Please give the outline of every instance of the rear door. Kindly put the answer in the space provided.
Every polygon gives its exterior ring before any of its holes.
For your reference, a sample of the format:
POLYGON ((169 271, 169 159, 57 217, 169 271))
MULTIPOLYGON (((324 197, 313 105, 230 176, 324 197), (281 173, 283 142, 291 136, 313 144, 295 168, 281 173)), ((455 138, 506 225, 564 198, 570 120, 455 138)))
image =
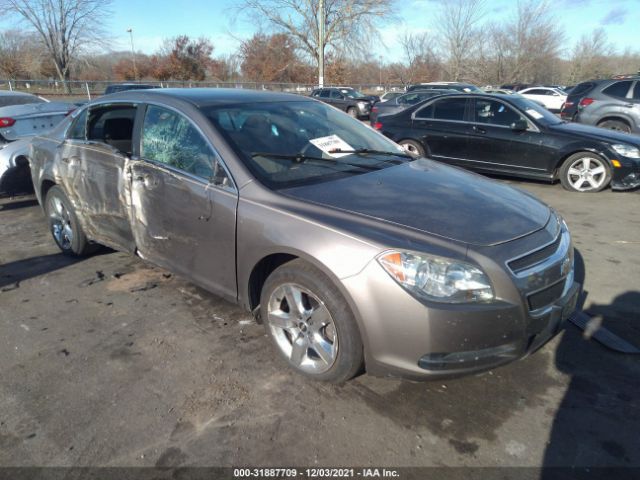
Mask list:
POLYGON ((61 145, 61 165, 68 171, 64 176, 67 180, 66 191, 81 213, 86 231, 89 237, 101 243, 126 251, 132 251, 134 247, 133 238, 128 218, 125 170, 125 163, 132 153, 134 122, 137 106, 131 103, 115 103, 113 104, 99 104, 88 108, 84 125, 84 112, 78 117, 70 130, 69 138, 61 145))
POLYGON ((632 109, 632 115, 635 125, 633 126, 634 132, 639 133, 640 131, 640 80, 635 82, 633 90, 631 102, 633 106, 632 109))
POLYGON ((235 226, 238 195, 231 177, 213 146, 193 121, 180 112, 158 105, 149 105, 142 116, 140 155, 130 162, 132 227, 140 256, 186 276, 202 286, 230 298, 236 298, 235 259, 235 226))
POLYGON ((467 119, 469 102, 469 98, 465 96, 454 96, 436 100, 417 110, 413 115, 413 129, 419 133, 421 143, 426 147, 428 155, 435 159, 448 163, 465 165, 469 156, 468 139, 472 126, 467 119))

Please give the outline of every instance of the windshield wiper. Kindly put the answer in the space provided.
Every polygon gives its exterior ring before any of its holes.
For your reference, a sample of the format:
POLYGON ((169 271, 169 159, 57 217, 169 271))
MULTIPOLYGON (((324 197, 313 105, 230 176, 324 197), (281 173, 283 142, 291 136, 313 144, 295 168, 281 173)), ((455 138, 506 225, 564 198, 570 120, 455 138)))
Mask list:
POLYGON ((354 149, 351 150, 337 149, 332 150, 328 153, 336 153, 355 154, 360 155, 373 154, 394 156, 411 159, 413 160, 415 157, 407 153, 400 152, 388 151, 375 150, 364 148, 354 149))
POLYGON ((366 170, 380 170, 379 164, 369 165, 358 164, 340 160, 337 158, 328 158, 312 156, 307 156, 303 154, 277 154, 265 152, 251 152, 251 158, 258 156, 292 160, 297 163, 303 163, 308 160, 313 160, 326 162, 335 165, 346 165, 366 170))

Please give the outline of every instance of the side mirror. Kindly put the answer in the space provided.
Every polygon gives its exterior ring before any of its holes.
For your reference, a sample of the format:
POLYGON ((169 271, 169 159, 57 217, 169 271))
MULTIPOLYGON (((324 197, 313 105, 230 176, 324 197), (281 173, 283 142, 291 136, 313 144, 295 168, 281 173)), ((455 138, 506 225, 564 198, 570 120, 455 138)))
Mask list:
POLYGON ((511 124, 511 129, 514 131, 519 132, 526 131, 528 128, 528 123, 527 121, 523 119, 519 119, 511 124))

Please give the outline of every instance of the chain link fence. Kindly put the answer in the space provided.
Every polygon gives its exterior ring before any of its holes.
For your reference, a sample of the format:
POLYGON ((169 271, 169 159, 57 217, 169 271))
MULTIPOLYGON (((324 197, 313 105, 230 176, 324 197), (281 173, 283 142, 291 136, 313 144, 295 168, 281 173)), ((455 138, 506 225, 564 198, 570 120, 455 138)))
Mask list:
MULTIPOLYGON (((317 85, 313 84, 289 83, 248 82, 240 81, 236 82, 194 81, 160 81, 138 82, 90 81, 72 81, 62 82, 58 80, 18 80, 0 79, 0 89, 25 92, 46 97, 65 98, 80 98, 91 99, 102 95, 108 85, 120 83, 133 83, 154 85, 160 88, 230 88, 264 90, 308 95, 317 85)), ((379 95, 388 91, 404 91, 404 86, 400 84, 353 84, 349 86, 365 93, 379 95)))

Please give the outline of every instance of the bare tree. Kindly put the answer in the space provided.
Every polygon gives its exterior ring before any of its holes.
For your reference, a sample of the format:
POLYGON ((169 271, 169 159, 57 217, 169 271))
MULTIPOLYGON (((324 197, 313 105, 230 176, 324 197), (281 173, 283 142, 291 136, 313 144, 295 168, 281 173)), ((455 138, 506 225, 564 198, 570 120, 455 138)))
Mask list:
POLYGON ((444 3, 436 15, 436 20, 444 52, 447 57, 446 67, 449 79, 457 81, 462 79, 469 59, 473 57, 475 48, 480 37, 478 27, 484 16, 484 10, 485 4, 484 0, 450 0, 444 3))
MULTIPOLYGON (((377 35, 377 27, 380 21, 393 19, 392 8, 393 0, 324 0, 325 22, 323 45, 326 49, 333 51, 339 56, 346 54, 355 55, 365 53, 377 35)), ((318 32, 319 4, 318 0, 242 0, 237 7, 238 14, 248 14, 262 22, 267 30, 286 33, 295 39, 297 46, 316 61, 319 51, 318 32)))
POLYGON ((55 66, 58 77, 65 83, 70 77, 70 69, 73 62, 82 50, 102 38, 103 31, 102 26, 109 11, 111 0, 0 0, 0 8, 5 12, 16 15, 31 27, 39 36, 55 66))
POLYGON ((603 28, 599 28, 588 34, 583 35, 574 47, 571 59, 571 70, 569 78, 570 83, 573 83, 580 79, 608 76, 612 74, 612 57, 614 53, 614 48, 608 41, 607 36, 603 28))
POLYGON ((434 80, 438 78, 441 67, 441 63, 435 50, 435 42, 429 33, 425 32, 419 33, 404 32, 401 36, 399 40, 405 62, 404 65, 395 64, 396 74, 401 80, 405 84, 411 83, 418 79, 425 82, 434 80))

